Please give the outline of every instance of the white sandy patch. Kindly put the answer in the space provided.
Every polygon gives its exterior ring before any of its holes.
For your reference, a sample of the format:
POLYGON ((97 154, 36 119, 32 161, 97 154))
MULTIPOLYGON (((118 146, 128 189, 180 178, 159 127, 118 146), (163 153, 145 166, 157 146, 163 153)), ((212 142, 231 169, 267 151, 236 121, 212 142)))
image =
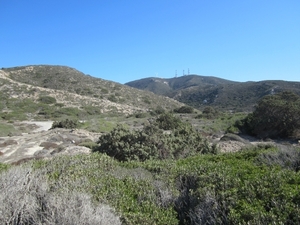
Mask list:
POLYGON ((33 154, 38 151, 43 149, 43 147, 37 146, 33 146, 35 147, 28 148, 26 152, 25 154, 24 152, 24 155, 29 156, 35 155, 33 154))
POLYGON ((31 124, 34 124, 38 126, 39 127, 32 132, 35 132, 46 131, 50 129, 52 127, 53 121, 25 121, 21 123, 31 124))
POLYGON ((5 152, 10 150, 5 150, 1 152, 5 154, 5 157, 8 157, 17 151, 17 149, 14 150, 8 153, 5 152))

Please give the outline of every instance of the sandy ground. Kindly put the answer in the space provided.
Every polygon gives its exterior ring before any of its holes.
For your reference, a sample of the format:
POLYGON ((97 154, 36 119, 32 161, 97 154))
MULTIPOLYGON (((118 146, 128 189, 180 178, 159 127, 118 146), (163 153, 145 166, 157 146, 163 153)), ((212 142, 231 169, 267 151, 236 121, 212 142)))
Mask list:
POLYGON ((39 145, 44 138, 41 137, 45 136, 39 133, 41 132, 48 131, 52 126, 53 121, 23 121, 22 124, 27 124, 36 125, 36 129, 34 127, 30 133, 23 133, 22 136, 4 137, 1 138, 3 144, 0 148, 1 151, 4 155, 0 158, 0 162, 5 162, 5 163, 9 162, 14 161, 14 157, 17 161, 23 157, 29 157, 34 155, 34 153, 38 151, 43 149, 44 148, 39 146, 39 145), (11 144, 7 144, 7 147, 5 143, 13 143, 11 144))
POLYGON ((25 121, 21 123, 30 124, 35 124, 35 125, 39 127, 35 129, 31 132, 37 133, 36 132, 46 131, 50 129, 52 127, 53 121, 25 121))
POLYGON ((53 121, 25 121, 21 124, 27 124, 32 129, 27 133, 21 133, 23 134, 14 136, 0 137, 0 162, 5 163, 12 163, 20 161, 25 159, 38 157, 47 158, 54 156, 56 154, 66 154, 89 153, 90 149, 82 146, 78 146, 78 144, 88 139, 94 141, 98 139, 99 135, 94 133, 83 130, 57 129, 53 129, 49 130, 52 126, 53 121))

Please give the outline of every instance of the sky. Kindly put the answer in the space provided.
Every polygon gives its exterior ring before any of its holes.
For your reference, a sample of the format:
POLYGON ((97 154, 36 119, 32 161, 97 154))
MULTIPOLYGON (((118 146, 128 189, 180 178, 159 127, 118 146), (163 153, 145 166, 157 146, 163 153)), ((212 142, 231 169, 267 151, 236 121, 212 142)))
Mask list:
POLYGON ((0 0, 0 68, 30 65, 61 65, 71 67, 91 76, 122 83, 149 77, 170 78, 190 74, 212 76, 235 81, 250 81, 275 80, 300 81, 300 0, 136 0, 33 0, 0 0))

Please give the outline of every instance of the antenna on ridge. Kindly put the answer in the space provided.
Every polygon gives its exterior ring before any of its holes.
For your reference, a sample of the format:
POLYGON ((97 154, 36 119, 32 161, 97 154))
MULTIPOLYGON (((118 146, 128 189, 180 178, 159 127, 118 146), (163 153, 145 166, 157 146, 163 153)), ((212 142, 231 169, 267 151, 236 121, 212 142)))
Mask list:
POLYGON ((177 78, 177 69, 175 72, 175 78, 177 78))
POLYGON ((183 77, 185 74, 183 69, 183 71, 183 77))

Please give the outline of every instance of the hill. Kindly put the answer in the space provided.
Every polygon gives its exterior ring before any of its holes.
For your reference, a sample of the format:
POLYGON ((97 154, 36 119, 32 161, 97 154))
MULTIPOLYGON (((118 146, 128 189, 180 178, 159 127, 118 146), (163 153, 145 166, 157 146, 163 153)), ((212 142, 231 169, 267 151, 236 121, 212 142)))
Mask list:
POLYGON ((72 68, 63 66, 39 65, 37 66, 25 66, 9 68, 2 68, 0 71, 0 92, 1 100, 0 107, 1 115, 8 118, 21 119, 44 118, 59 117, 69 108, 77 115, 95 114, 108 113, 115 113, 130 114, 138 112, 144 112, 155 109, 162 106, 166 109, 170 109, 183 105, 172 99, 156 95, 152 93, 135 89, 118 83, 97 78, 85 74, 72 68), (18 114, 18 118, 12 114, 18 114))
POLYGON ((289 90, 294 92, 300 94, 300 82, 292 82, 277 80, 270 80, 255 82, 236 82, 209 76, 187 75, 181 77, 165 79, 161 78, 155 78, 151 77, 126 83, 126 85, 143 90, 147 90, 160 95, 167 96, 174 99, 194 107, 200 109, 206 106, 213 106, 223 110, 246 111, 251 111, 256 102, 265 95, 281 92, 285 90, 289 90))

